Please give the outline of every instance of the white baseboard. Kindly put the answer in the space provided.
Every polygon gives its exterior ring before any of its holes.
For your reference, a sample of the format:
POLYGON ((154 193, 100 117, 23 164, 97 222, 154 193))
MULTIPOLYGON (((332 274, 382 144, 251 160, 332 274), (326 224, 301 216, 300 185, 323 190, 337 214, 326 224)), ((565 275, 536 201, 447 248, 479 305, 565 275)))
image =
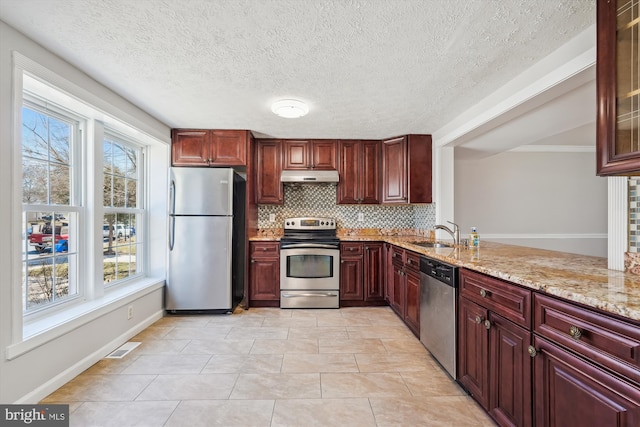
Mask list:
POLYGON ((23 396, 14 403, 19 404, 30 404, 38 402, 92 366, 112 351, 136 335, 164 316, 164 310, 159 310, 134 326, 113 340, 105 344, 101 348, 90 354, 29 393, 23 396))

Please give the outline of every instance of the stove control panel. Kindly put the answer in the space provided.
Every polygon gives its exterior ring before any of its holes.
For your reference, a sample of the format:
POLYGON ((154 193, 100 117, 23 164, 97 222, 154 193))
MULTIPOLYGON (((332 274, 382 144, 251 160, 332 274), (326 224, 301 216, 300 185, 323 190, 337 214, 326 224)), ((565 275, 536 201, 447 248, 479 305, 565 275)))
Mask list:
POLYGON ((302 217, 300 218, 287 218, 284 223, 284 228, 288 230, 336 230, 336 223, 335 219, 331 218, 307 217, 302 217))

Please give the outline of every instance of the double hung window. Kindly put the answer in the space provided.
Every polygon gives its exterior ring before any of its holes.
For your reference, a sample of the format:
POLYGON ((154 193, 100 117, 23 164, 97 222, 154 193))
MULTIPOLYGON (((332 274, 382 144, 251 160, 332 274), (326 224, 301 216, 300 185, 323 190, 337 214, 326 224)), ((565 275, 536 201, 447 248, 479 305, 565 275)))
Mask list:
POLYGON ((41 317, 53 309, 57 313, 78 303, 99 299, 111 290, 145 276, 145 178, 145 144, 135 138, 136 131, 127 132, 127 125, 110 120, 106 125, 100 112, 25 74, 21 121, 22 207, 22 287, 23 315, 41 317))

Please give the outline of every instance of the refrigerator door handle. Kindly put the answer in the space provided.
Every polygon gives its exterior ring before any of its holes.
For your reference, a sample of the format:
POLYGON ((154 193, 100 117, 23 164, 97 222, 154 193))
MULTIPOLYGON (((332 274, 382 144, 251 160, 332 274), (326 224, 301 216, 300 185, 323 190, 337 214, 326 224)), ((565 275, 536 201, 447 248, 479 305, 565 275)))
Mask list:
POLYGON ((171 221, 169 229, 169 250, 172 251, 174 247, 175 223, 175 216, 171 215, 170 218, 171 221))
POLYGON ((175 214, 175 203, 176 205, 175 196, 175 187, 176 189, 175 181, 176 180, 172 179, 170 185, 170 203, 169 201, 170 208, 170 212, 171 214, 175 214))

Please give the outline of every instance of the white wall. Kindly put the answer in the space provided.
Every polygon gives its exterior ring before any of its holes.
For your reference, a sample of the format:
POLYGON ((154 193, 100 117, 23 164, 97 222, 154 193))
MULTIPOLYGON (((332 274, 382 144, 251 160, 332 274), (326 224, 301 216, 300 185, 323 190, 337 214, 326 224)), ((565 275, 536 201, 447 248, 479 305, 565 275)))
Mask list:
POLYGON ((595 152, 552 153, 528 152, 506 152, 485 158, 466 159, 456 156, 455 165, 455 204, 456 220, 461 227, 463 238, 473 226, 477 226, 481 239, 511 244, 607 257, 607 179, 595 176, 595 152))
POLYGON ((16 146, 14 139, 13 71, 12 52, 16 51, 73 83, 82 97, 118 118, 131 124, 144 133, 164 143, 149 150, 149 155, 154 163, 168 165, 170 134, 169 128, 13 29, 0 21, 0 201, 0 222, 3 226, 3 243, 0 247, 0 361, 0 403, 35 403, 100 359, 162 315, 162 289, 166 259, 166 202, 162 194, 166 194, 167 169, 163 167, 148 171, 148 177, 153 187, 151 191, 161 196, 151 201, 150 230, 162 230, 149 235, 152 251, 149 255, 149 270, 155 277, 155 285, 123 294, 114 302, 104 304, 92 313, 79 316, 70 328, 58 328, 58 332, 38 341, 37 345, 24 345, 20 342, 21 322, 21 306, 15 303, 21 277, 19 255, 21 196, 13 189, 20 188, 18 163, 14 161, 16 146), (134 304, 134 318, 127 321, 126 310, 129 304, 134 304))

